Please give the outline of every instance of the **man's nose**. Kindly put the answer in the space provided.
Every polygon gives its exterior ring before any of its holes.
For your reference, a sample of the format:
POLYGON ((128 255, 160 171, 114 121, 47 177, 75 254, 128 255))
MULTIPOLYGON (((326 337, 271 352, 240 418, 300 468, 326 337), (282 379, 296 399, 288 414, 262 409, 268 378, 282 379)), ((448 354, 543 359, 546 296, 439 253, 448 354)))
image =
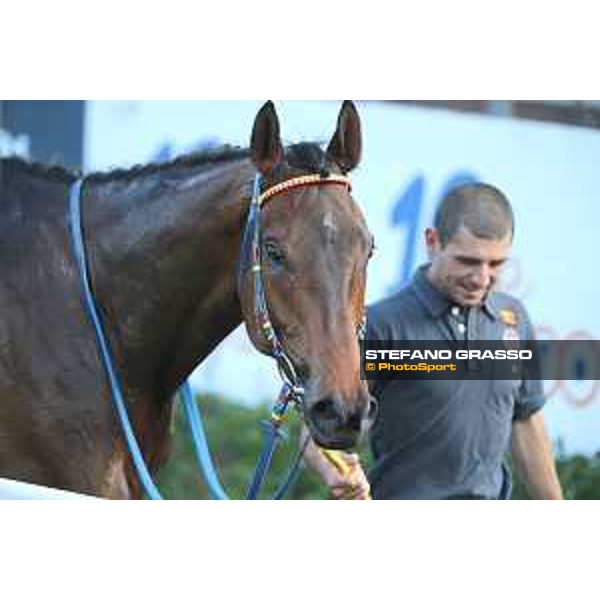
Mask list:
POLYGON ((492 273, 490 268, 487 264, 483 264, 478 267, 474 274, 474 279, 481 288, 487 288, 491 281, 492 277, 492 273))

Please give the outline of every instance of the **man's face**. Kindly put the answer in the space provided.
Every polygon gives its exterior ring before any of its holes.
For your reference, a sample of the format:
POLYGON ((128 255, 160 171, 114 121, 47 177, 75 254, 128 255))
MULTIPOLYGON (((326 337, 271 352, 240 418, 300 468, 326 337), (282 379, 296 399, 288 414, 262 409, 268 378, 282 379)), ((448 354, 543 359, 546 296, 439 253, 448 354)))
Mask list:
POLYGON ((433 285, 458 305, 468 308, 480 306, 499 277, 502 266, 508 260, 513 238, 509 232, 504 238, 491 240, 475 237, 466 227, 461 227, 444 248, 441 244, 437 229, 427 229, 426 238, 431 264, 428 276, 433 285))

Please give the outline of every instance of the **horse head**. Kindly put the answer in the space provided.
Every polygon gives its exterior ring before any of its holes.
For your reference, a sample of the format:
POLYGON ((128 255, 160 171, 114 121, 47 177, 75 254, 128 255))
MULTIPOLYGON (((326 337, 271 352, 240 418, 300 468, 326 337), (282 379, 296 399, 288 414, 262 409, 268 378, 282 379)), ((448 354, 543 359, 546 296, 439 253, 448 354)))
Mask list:
MULTIPOLYGON (((361 154, 361 129, 359 115, 353 103, 346 101, 341 108, 336 130, 326 151, 314 144, 301 143, 284 149, 281 140, 279 122, 272 102, 265 104, 256 117, 251 140, 251 158, 262 179, 262 191, 277 190, 264 204, 260 212, 260 265, 264 295, 273 327, 305 390, 302 406, 304 418, 314 440, 323 447, 343 449, 353 446, 372 418, 376 407, 365 382, 361 380, 357 331, 364 319, 364 301, 367 265, 373 246, 373 238, 344 178, 359 163, 361 154), (309 175, 307 184, 298 178, 309 175)), ((257 321, 255 284, 247 261, 242 259, 239 294, 248 333, 255 346, 264 353, 270 353, 271 349, 257 321)))

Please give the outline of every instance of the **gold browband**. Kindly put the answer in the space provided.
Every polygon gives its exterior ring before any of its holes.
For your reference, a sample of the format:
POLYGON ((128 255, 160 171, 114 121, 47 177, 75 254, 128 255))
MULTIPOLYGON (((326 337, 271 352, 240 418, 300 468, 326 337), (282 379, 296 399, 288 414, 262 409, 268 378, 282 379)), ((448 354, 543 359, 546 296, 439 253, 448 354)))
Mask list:
POLYGON ((342 175, 333 174, 323 177, 317 174, 293 178, 276 185, 268 189, 255 200, 259 206, 278 194, 294 188, 312 185, 316 185, 335 184, 347 186, 349 192, 352 188, 350 179, 342 175))

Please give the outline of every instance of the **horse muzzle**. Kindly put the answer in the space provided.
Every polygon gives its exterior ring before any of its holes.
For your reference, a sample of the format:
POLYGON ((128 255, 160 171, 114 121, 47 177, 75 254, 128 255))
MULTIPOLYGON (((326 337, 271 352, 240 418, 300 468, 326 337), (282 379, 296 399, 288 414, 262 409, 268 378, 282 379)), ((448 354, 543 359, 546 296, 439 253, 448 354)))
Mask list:
POLYGON ((361 391, 358 398, 346 399, 337 391, 315 400, 305 399, 304 418, 313 439, 318 445, 328 449, 343 450, 348 450, 356 446, 362 434, 369 428, 377 413, 377 404, 374 398, 365 390, 361 391))

